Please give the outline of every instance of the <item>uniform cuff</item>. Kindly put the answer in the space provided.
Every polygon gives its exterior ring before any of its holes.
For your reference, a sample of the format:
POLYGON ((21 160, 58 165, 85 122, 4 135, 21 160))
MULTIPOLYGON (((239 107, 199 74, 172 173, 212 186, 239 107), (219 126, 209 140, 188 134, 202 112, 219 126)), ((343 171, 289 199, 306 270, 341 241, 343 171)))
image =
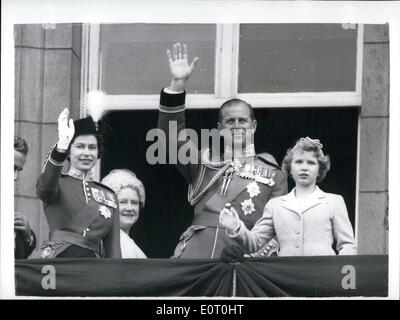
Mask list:
POLYGON ((186 93, 184 90, 184 92, 171 94, 172 93, 166 93, 164 89, 162 91, 161 89, 160 100, 160 105, 164 107, 171 108, 182 106, 184 106, 186 93))
POLYGON ((55 146, 50 155, 51 160, 57 164, 61 164, 61 166, 67 157, 67 152, 61 152, 57 151, 56 147, 55 146))

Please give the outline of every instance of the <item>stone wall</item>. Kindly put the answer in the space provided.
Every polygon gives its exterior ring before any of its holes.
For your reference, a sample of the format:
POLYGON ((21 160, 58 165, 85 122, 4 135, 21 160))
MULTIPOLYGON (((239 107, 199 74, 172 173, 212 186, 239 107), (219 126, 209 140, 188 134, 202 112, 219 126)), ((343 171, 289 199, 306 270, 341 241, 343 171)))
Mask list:
POLYGON ((388 203, 388 180, 389 116, 389 46, 388 25, 367 25, 364 30, 363 74, 362 97, 362 102, 360 124, 361 133, 360 142, 359 189, 358 232, 359 254, 388 254, 388 233, 385 227, 385 216, 388 203))
POLYGON ((48 237, 48 229, 41 204, 36 195, 35 186, 36 180, 41 171, 41 165, 51 147, 57 140, 57 117, 63 108, 68 107, 73 117, 79 117, 79 110, 81 75, 81 52, 82 30, 81 25, 63 24, 56 24, 53 29, 47 29, 39 25, 16 25, 14 30, 15 52, 15 134, 23 138, 27 141, 30 148, 26 164, 15 187, 15 209, 26 214, 34 231, 38 237, 39 243, 48 237))

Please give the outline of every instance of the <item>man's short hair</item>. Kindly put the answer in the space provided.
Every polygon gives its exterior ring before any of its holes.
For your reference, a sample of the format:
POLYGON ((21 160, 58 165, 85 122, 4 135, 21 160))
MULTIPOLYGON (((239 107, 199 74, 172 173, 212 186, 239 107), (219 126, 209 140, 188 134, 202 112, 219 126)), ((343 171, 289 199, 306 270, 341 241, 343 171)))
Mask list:
POLYGON ((223 117, 222 112, 224 108, 232 107, 233 106, 240 104, 246 105, 248 109, 250 114, 251 120, 255 120, 255 117, 253 108, 250 104, 243 100, 235 98, 234 98, 224 102, 220 107, 218 111, 218 122, 222 122, 223 117))
POLYGON ((14 139, 14 150, 21 153, 26 155, 28 152, 28 146, 27 142, 23 139, 19 137, 15 136, 14 139))

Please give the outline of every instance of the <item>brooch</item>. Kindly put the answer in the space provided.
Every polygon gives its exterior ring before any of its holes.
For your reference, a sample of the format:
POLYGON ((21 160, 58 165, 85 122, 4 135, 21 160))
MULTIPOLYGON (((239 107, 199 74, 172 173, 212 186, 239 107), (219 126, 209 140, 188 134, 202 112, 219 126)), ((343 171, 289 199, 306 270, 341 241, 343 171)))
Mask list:
POLYGON ((246 188, 247 188, 247 192, 249 193, 251 199, 252 198, 256 196, 260 193, 260 189, 256 181, 252 181, 254 182, 249 183, 246 188))
POLYGON ((46 247, 42 252, 40 256, 42 256, 40 257, 44 259, 46 258, 50 255, 52 251, 51 247, 46 247))
POLYGON ((247 199, 242 202, 241 203, 241 207, 244 213, 244 215, 249 215, 255 212, 255 207, 253 201, 251 199, 247 199))
POLYGON ((101 215, 106 219, 110 218, 111 216, 111 211, 105 206, 100 206, 99 210, 101 215))

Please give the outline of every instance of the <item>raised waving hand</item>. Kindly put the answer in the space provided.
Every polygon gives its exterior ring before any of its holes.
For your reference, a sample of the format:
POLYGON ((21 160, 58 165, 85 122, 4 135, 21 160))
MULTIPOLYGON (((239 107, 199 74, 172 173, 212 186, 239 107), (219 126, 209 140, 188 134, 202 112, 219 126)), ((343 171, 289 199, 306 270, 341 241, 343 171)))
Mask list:
POLYGON ((189 79, 193 72, 199 58, 195 57, 189 65, 188 58, 188 52, 186 43, 182 45, 179 42, 174 44, 172 52, 169 50, 167 50, 167 56, 169 64, 172 79, 171 83, 170 90, 178 92, 185 90, 187 80, 189 79))
POLYGON ((70 118, 68 122, 69 112, 69 111, 66 107, 60 114, 58 120, 58 132, 59 140, 58 138, 57 148, 62 151, 66 151, 74 135, 75 130, 73 120, 71 119, 70 118))

